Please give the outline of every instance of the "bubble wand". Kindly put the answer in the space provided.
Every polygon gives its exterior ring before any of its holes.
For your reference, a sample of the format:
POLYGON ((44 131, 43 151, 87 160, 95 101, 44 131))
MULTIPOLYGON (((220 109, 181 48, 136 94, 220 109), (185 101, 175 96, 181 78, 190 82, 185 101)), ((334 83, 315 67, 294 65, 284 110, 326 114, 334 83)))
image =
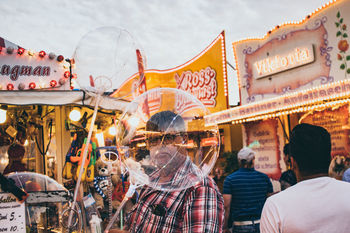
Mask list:
MULTIPOLYGON (((127 201, 132 197, 138 187, 144 186, 141 184, 137 184, 134 182, 130 181, 130 185, 128 190, 123 199, 116 212, 113 216, 111 220, 109 222, 105 230, 105 233, 108 233, 113 224, 116 220, 127 201)), ((144 72, 144 64, 143 60, 142 55, 139 49, 136 49, 136 56, 138 65, 139 77, 140 75, 139 81, 140 85, 138 89, 138 90, 135 91, 139 94, 143 93, 147 90, 145 77, 144 72)), ((148 116, 150 115, 149 111, 148 102, 148 98, 145 103, 146 103, 144 107, 143 105, 145 111, 148 116)), ((118 143, 117 144, 117 149, 120 153, 121 152, 118 143)), ((132 176, 134 175, 133 172, 129 172, 129 175, 132 176)), ((116 126, 116 130, 117 132, 116 122, 115 120, 114 123, 115 128, 116 126)), ((122 165, 121 162, 121 158, 120 161, 120 165, 122 165)))
MULTIPOLYGON (((99 83, 100 88, 96 95, 96 100, 93 115, 91 120, 90 127, 86 143, 86 145, 90 145, 89 144, 91 140, 93 129, 97 114, 100 100, 104 91, 108 85, 108 78, 102 76, 95 79, 97 80, 93 80, 92 76, 90 76, 90 83, 92 87, 95 87, 95 82, 99 83)), ((71 226, 73 214, 73 210, 75 207, 77 200, 78 193, 80 186, 81 181, 83 172, 84 172, 84 167, 86 158, 87 158, 88 147, 89 146, 85 146, 83 151, 82 162, 80 169, 78 178, 74 192, 72 207, 72 209, 70 212, 68 220, 68 228, 72 227, 71 226)))

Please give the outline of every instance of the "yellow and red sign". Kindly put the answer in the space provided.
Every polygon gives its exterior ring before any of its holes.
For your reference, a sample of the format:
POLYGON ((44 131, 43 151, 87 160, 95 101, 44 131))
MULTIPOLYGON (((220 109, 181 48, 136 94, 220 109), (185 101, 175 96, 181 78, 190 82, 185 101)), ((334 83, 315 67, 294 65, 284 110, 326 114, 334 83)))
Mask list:
MULTIPOLYGON (((224 32, 222 32, 209 46, 198 55, 183 65, 167 70, 149 70, 145 71, 145 78, 143 81, 148 90, 161 87, 174 88, 180 89, 190 93, 199 99, 212 113, 227 109, 228 105, 227 94, 228 93, 227 86, 226 58, 225 47, 225 41, 224 32)), ((131 100, 140 94, 137 91, 140 81, 139 73, 130 78, 115 92, 110 96, 131 100), (127 93, 133 93, 130 95, 127 93)), ((154 95, 148 96, 148 104, 153 111, 161 106, 161 98, 154 91, 154 95)))

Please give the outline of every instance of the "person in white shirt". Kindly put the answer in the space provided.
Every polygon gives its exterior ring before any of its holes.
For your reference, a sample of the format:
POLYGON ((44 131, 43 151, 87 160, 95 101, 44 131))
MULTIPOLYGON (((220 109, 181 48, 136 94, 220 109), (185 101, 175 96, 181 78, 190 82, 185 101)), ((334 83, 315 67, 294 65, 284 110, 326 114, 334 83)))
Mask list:
POLYGON ((328 170, 331 159, 331 142, 330 135, 327 130, 321 127, 308 124, 299 124, 293 129, 290 139, 290 151, 292 168, 296 174, 298 182, 297 184, 283 191, 268 198, 263 208, 260 224, 260 229, 261 233, 298 233, 305 232, 309 233, 316 232, 325 232, 323 233, 335 232, 339 233, 346 232, 350 232, 350 203, 349 199, 350 191, 350 183, 337 180, 328 176, 328 170))

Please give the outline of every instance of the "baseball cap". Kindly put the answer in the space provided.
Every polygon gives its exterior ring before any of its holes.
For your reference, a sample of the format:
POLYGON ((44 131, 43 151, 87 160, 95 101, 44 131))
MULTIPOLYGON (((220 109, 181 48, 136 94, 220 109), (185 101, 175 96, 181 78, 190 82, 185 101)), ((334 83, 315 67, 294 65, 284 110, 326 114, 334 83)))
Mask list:
POLYGON ((238 153, 237 156, 239 160, 245 160, 249 162, 250 161, 254 159, 255 157, 255 153, 251 148, 247 147, 243 147, 238 153))

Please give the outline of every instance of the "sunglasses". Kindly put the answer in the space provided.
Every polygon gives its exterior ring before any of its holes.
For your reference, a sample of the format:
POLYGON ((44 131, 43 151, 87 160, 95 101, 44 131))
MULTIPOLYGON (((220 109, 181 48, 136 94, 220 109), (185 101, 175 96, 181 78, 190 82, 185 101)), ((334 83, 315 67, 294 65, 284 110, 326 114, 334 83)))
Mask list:
POLYGON ((173 144, 178 137, 182 137, 184 135, 180 133, 175 133, 177 134, 169 134, 161 135, 155 136, 157 135, 147 137, 146 142, 148 146, 156 146, 161 144, 162 145, 166 145, 173 144))

